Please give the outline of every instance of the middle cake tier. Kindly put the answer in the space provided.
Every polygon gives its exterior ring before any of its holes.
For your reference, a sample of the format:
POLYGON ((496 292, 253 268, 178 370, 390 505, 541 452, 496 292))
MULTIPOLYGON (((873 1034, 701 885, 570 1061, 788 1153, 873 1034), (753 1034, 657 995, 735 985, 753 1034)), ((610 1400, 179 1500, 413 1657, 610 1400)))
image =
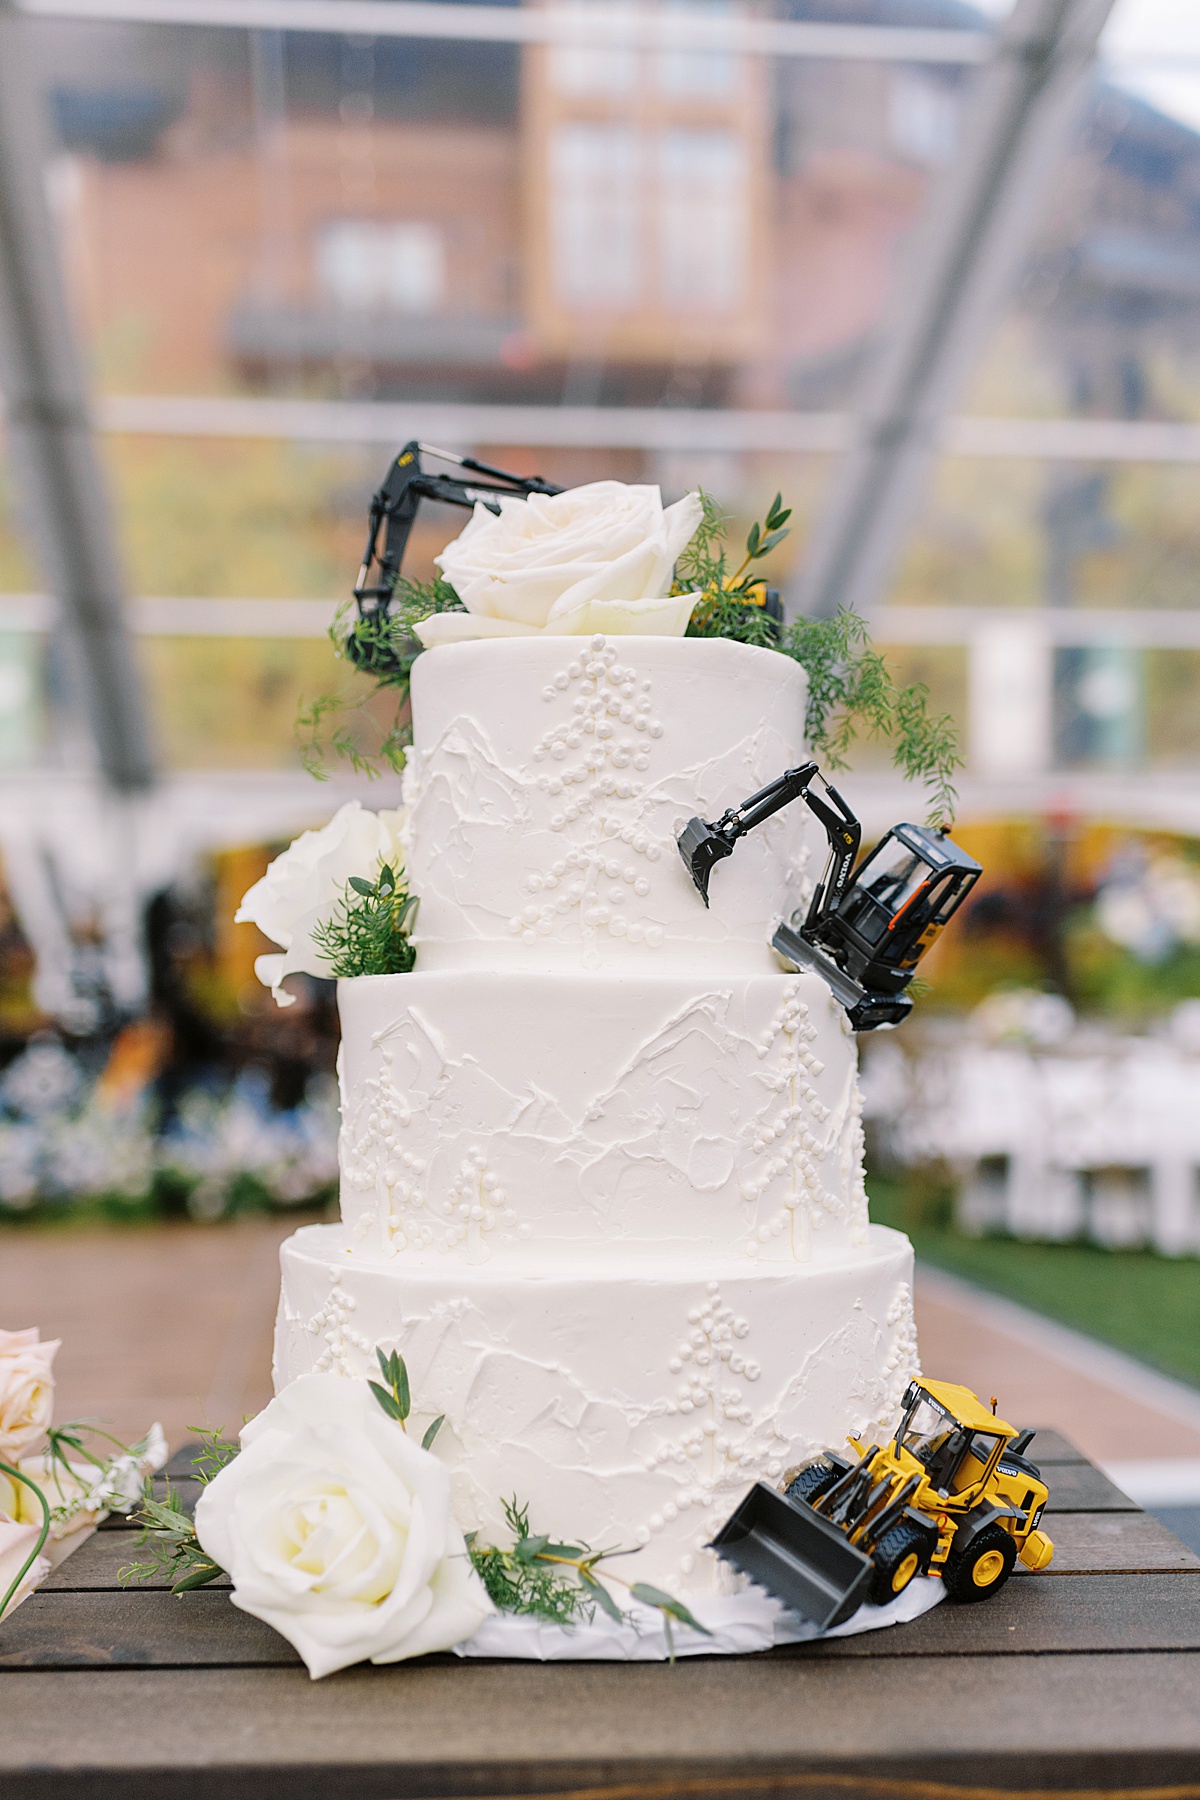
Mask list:
POLYGON ((342 1118, 340 1147, 342 1217, 357 1248, 370 1254, 463 1262, 553 1260, 558 1247, 620 1246, 632 1257, 740 1255, 779 1263, 837 1254, 865 1244, 867 1229, 855 1044, 844 1014, 818 976, 781 974, 707 980, 694 974, 554 974, 433 971, 340 981, 342 1118))

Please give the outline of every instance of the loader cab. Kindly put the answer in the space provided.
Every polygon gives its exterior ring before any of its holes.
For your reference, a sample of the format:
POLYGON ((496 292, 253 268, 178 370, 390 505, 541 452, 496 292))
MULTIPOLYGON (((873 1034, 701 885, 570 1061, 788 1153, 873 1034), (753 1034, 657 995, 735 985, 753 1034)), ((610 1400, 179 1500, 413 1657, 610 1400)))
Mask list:
MULTIPOLYGON (((967 1389, 959 1390, 971 1404, 955 1407, 952 1395, 914 1382, 905 1395, 903 1416, 897 1435, 897 1444, 923 1466, 933 1488, 949 1497, 967 1496, 986 1484, 994 1473, 1005 1445, 1015 1433, 1011 1427, 987 1414, 967 1389)), ((937 1384, 944 1391, 949 1384, 937 1384)))

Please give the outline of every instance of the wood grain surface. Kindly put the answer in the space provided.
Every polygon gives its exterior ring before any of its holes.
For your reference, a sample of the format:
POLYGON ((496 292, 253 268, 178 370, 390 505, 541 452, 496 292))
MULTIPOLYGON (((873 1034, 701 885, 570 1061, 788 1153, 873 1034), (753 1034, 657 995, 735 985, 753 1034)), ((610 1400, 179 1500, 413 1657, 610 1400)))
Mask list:
POLYGON ((580 1800, 733 1800, 807 1793, 863 1800, 1005 1800, 1062 1793, 1086 1800, 1170 1786, 1160 1800, 1200 1800, 1200 1561, 1055 1434, 1045 1433, 1036 1446, 1058 1509, 1046 1522, 1057 1547, 1050 1573, 1016 1578, 994 1599, 971 1607, 946 1602, 909 1626, 744 1658, 693 1658, 675 1665, 485 1663, 443 1656, 385 1669, 358 1668, 313 1684, 284 1640, 234 1607, 218 1585, 176 1599, 157 1584, 123 1588, 118 1572, 131 1558, 135 1534, 119 1519, 92 1537, 0 1629, 0 1796, 14 1800, 432 1800, 436 1797, 558 1795, 580 1800))

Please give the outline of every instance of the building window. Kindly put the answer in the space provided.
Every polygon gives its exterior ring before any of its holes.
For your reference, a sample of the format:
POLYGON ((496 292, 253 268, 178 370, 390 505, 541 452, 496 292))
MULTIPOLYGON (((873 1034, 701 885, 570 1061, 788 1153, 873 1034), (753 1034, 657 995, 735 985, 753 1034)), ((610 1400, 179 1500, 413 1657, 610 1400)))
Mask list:
POLYGON ((555 289, 561 302, 574 308, 621 308, 635 305, 642 286, 640 238, 641 146, 638 133, 630 125, 578 123, 560 125, 550 141, 552 263, 555 289))
POLYGON ((659 186, 662 299, 670 309, 681 311, 729 312, 742 301, 747 253, 748 175, 746 148, 734 131, 725 129, 674 128, 662 133, 659 140, 659 186))
POLYGON ((438 309, 446 291, 443 237, 436 227, 428 223, 340 220, 327 223, 319 234, 315 250, 318 282, 324 295, 342 310, 428 314, 438 309))

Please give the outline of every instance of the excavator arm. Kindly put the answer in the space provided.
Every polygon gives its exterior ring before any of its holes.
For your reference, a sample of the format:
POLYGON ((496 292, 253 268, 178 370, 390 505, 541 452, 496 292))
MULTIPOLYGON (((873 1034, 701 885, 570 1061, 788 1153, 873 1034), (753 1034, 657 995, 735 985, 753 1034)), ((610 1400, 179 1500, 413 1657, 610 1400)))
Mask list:
POLYGON ((354 594, 361 619, 378 619, 387 613, 400 573, 409 538, 422 499, 473 509, 478 502, 498 514, 502 497, 528 498, 532 494, 556 495, 564 490, 538 477, 523 477, 413 440, 406 444, 394 459, 370 506, 368 536, 354 594), (422 465, 423 453, 483 478, 479 480, 427 472, 422 465))

